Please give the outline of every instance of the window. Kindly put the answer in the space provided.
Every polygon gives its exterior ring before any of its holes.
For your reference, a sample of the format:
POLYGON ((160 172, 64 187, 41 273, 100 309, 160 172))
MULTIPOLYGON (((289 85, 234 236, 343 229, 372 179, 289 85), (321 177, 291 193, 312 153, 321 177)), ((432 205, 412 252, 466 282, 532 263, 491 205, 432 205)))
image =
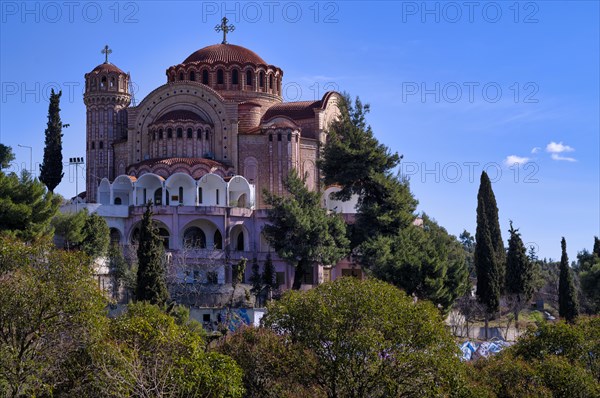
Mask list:
POLYGON ((248 86, 252 86, 252 72, 249 70, 247 70, 246 73, 246 85, 248 86))
POLYGON ((281 141, 282 135, 281 137, 281 133, 278 133, 277 136, 278 141, 281 141))
POLYGON ((145 187, 143 190, 143 204, 146 204, 147 202, 147 190, 145 187))
POLYGON ((158 206, 162 205, 162 188, 160 188, 156 190, 154 196, 154 204, 158 206))
POLYGON ((237 237, 236 246, 236 250, 239 251, 244 251, 244 236, 243 232, 240 232, 237 237))
POLYGON ((353 268, 351 269, 342 269, 342 276, 351 276, 360 279, 362 279, 362 274, 360 270, 360 269, 353 268))
POLYGON ((218 249, 221 250, 222 248, 222 236, 219 230, 217 230, 214 235, 214 249, 218 249))
POLYGON ((217 72, 217 84, 224 84, 224 73, 222 69, 219 69, 217 72))
POLYGON ((181 71, 179 75, 179 80, 182 81, 184 80, 184 75, 181 71))
POLYGON ((190 128, 188 128, 187 131, 187 138, 193 138, 193 130, 190 128))
POLYGON ((99 144, 99 149, 103 149, 103 141, 100 141, 99 144))
POLYGON ((184 201, 183 192, 183 187, 179 187, 179 202, 181 205, 184 201))
POLYGON ((273 75, 269 75, 269 89, 272 89, 273 87, 273 75))
POLYGON ((208 85, 209 81, 209 75, 207 70, 203 70, 202 75, 202 83, 208 85))
POLYGON ((259 85, 260 87, 264 87, 264 72, 260 72, 259 77, 259 85))
POLYGON ((199 141, 202 137, 202 131, 203 130, 199 129, 197 131, 197 139, 199 139, 199 141))
POLYGON ((106 87, 106 83, 107 81, 106 77, 102 77, 100 85, 101 88, 105 88, 106 87))
POLYGON ((92 150, 95 149, 95 142, 92 142, 91 144, 91 148, 92 150))
POLYGON ((201 228, 195 227, 189 227, 184 233, 184 247, 201 248, 206 248, 206 237, 204 233, 201 228))
POLYGON ((173 137, 172 130, 170 127, 167 131, 167 138, 169 138, 169 139, 173 137))
POLYGON ((232 72, 232 84, 235 85, 239 84, 239 73, 237 69, 234 69, 232 72))
POLYGON ((273 137, 272 134, 269 134, 269 142, 272 142, 273 141, 273 137))
POLYGON ((177 131, 177 138, 182 138, 183 136, 183 132, 182 128, 178 128, 177 131))
POLYGON ((307 269, 306 269, 302 279, 302 284, 306 284, 310 285, 314 284, 314 266, 313 268, 312 266, 307 269))
POLYGON ((208 142, 210 136, 209 135, 209 130, 206 130, 205 137, 205 138, 208 142))
POLYGON ((159 129, 158 136, 159 140, 162 140, 163 138, 163 130, 161 129, 159 129))
POLYGON ((216 205, 219 205, 219 189, 216 189, 216 205))
POLYGON ((122 203, 122 199, 120 197, 116 197, 114 200, 114 204, 117 205, 121 205, 122 203))
POLYGON ((198 190, 198 202, 201 204, 203 202, 202 193, 202 187, 199 187, 198 190))
POLYGON ((156 139, 156 133, 157 132, 153 131, 152 136, 152 140, 155 141, 156 139))
POLYGON ((110 87, 113 88, 115 84, 115 79, 113 78, 111 78, 110 83, 110 87))
POLYGON ((191 81, 195 81, 196 80, 195 73, 196 72, 192 71, 190 72, 190 76, 189 80, 191 81))

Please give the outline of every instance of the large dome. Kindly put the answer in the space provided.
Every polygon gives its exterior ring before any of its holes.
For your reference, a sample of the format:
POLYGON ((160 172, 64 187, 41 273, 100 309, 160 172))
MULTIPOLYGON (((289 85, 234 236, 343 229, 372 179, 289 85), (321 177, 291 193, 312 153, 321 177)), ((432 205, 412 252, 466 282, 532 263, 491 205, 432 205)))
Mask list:
POLYGON ((267 63, 259 56, 254 52, 246 48, 240 46, 229 44, 217 44, 215 45, 207 46, 193 53, 184 60, 182 64, 193 63, 217 63, 215 62, 232 63, 245 64, 249 63, 259 65, 267 65, 267 63))

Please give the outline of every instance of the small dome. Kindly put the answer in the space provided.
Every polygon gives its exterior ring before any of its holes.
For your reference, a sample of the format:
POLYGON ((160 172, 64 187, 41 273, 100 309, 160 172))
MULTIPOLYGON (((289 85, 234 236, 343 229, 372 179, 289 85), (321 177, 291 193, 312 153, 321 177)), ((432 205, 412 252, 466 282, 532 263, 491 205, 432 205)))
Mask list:
POLYGON ((122 74, 126 74, 126 73, 116 66, 110 63, 105 62, 99 65, 92 70, 91 73, 110 73, 110 72, 122 74))
POLYGON ((183 61, 183 64, 190 63, 215 63, 217 62, 230 63, 247 64, 245 63, 268 65, 262 58, 252 51, 246 48, 240 46, 229 44, 217 44, 202 48, 189 56, 183 61))

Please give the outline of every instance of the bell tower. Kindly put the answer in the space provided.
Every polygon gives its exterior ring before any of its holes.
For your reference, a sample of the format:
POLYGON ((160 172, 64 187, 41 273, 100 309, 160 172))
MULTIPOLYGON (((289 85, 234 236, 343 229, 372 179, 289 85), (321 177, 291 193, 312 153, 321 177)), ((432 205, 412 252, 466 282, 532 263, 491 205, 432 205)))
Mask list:
POLYGON ((112 51, 107 44, 102 51, 105 56, 105 61, 85 75, 85 87, 84 102, 86 106, 86 181, 87 203, 97 203, 97 190, 100 182, 104 177, 113 182, 115 176, 115 157, 113 144, 120 141, 127 140, 127 108, 131 102, 131 95, 129 91, 129 75, 107 60, 112 51))

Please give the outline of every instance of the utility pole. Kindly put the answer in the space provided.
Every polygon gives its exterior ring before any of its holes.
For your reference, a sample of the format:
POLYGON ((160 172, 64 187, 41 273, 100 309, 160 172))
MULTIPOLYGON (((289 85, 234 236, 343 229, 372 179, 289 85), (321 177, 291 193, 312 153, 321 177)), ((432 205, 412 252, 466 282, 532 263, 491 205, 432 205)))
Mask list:
POLYGON ((18 147, 24 148, 28 148, 30 151, 30 170, 31 178, 33 178, 33 172, 32 155, 32 148, 33 147, 29 146, 18 144, 18 147))
POLYGON ((69 158, 69 165, 74 165, 76 170, 75 174, 76 176, 76 193, 75 198, 76 208, 76 212, 78 212, 78 193, 79 195, 78 188, 78 166, 84 164, 84 158, 82 157, 76 157, 74 158, 69 158))

